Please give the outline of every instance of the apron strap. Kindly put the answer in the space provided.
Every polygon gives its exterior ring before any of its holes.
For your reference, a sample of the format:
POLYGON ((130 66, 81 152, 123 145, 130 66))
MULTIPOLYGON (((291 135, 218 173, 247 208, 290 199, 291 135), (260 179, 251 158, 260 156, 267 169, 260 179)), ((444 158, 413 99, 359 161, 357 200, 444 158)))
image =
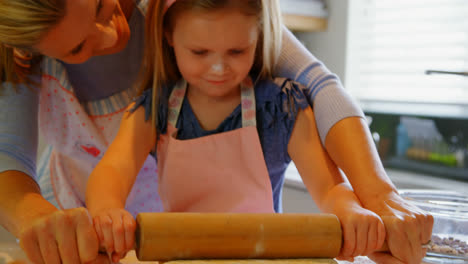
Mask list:
POLYGON ((187 84, 185 80, 181 78, 176 84, 173 89, 170 96, 169 101, 168 123, 174 127, 176 127, 176 125, 180 112, 181 107, 185 96, 187 84))
POLYGON ((138 4, 137 5, 138 8, 143 15, 146 16, 148 7, 149 5, 149 0, 140 0, 138 4))
MULTIPOLYGON (((241 98, 242 120, 242 127, 247 127, 251 126, 256 127, 256 110, 255 95, 253 83, 250 77, 248 77, 240 84, 241 92, 241 98)), ((185 96, 187 87, 187 82, 183 79, 176 83, 171 93, 169 100, 168 124, 172 125, 175 128, 185 96)))
POLYGON ((254 88, 253 83, 249 75, 245 80, 241 82, 241 93, 242 115, 242 127, 247 127, 251 126, 256 127, 256 104, 254 88))

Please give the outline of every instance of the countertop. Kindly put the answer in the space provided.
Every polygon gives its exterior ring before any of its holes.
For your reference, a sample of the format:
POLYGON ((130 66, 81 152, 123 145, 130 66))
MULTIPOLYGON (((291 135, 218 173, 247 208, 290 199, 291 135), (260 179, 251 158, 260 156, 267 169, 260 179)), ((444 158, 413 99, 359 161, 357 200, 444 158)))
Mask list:
MULTIPOLYGON (((24 254, 17 243, 0 243, 0 264, 29 264, 24 254)), ((120 264, 142 263, 155 264, 159 264, 159 262, 155 262, 149 261, 142 262, 138 261, 135 255, 135 251, 130 251, 124 259, 121 260, 120 264)), ((376 264, 367 258, 363 257, 357 257, 353 263, 356 264, 376 264)), ((337 261, 337 263, 342 264, 351 264, 351 262, 343 261, 337 261)))
MULTIPOLYGON (((18 244, 13 242, 0 242, 0 264, 31 264, 27 260, 24 254, 18 244)), ((138 261, 135 254, 135 251, 130 251, 125 258, 118 263, 125 264, 135 264, 140 263, 155 264, 159 264, 159 262, 152 261, 148 261, 142 262, 138 261)), ((342 261, 335 261, 339 264, 376 264, 366 257, 357 257, 354 262, 342 261)), ((424 262, 420 264, 429 264, 424 262)))

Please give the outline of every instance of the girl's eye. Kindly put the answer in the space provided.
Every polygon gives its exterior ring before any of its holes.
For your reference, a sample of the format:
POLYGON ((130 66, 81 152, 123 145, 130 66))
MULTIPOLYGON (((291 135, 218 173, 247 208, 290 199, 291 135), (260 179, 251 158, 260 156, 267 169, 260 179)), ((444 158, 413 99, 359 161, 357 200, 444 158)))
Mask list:
POLYGON ((239 55, 244 53, 246 51, 244 50, 231 50, 228 52, 232 55, 239 55))
POLYGON ((192 50, 192 53, 195 55, 200 55, 198 56, 204 55, 208 52, 205 50, 192 50))

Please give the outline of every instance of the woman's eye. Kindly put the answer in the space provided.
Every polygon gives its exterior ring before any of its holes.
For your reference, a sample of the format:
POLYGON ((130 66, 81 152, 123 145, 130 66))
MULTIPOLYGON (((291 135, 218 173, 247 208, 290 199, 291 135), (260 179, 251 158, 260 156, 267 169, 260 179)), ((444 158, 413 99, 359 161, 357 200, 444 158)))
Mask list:
POLYGON ((204 55, 208 52, 205 50, 192 50, 192 53, 195 55, 200 55, 198 56, 204 55))
POLYGON ((103 6, 102 0, 98 0, 97 6, 96 9, 96 16, 98 16, 103 6))

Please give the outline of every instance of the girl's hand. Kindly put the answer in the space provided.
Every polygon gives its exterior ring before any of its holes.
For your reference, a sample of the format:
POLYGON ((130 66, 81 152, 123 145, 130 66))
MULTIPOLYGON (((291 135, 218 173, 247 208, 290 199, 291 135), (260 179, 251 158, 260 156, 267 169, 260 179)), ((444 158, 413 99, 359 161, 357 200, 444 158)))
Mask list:
POLYGON ((104 248, 112 259, 112 262, 116 263, 126 255, 126 253, 134 248, 135 236, 136 222, 132 215, 127 211, 123 209, 114 208, 103 210, 93 217, 94 226, 100 242, 100 246, 104 248))
POLYGON ((432 232, 433 220, 433 216, 411 204, 396 193, 389 193, 384 198, 374 199, 369 203, 365 204, 365 207, 375 212, 381 217, 384 222, 387 236, 386 241, 393 258, 387 254, 379 253, 371 254, 369 257, 378 263, 398 263, 419 264, 426 254, 426 250, 422 246, 430 241, 432 232))
POLYGON ((377 214, 365 209, 358 204, 352 204, 346 203, 341 206, 337 207, 334 212, 340 220, 343 232, 343 245, 338 259, 343 260, 353 260, 354 257, 368 255, 381 248, 385 240, 385 228, 382 220, 377 214))

